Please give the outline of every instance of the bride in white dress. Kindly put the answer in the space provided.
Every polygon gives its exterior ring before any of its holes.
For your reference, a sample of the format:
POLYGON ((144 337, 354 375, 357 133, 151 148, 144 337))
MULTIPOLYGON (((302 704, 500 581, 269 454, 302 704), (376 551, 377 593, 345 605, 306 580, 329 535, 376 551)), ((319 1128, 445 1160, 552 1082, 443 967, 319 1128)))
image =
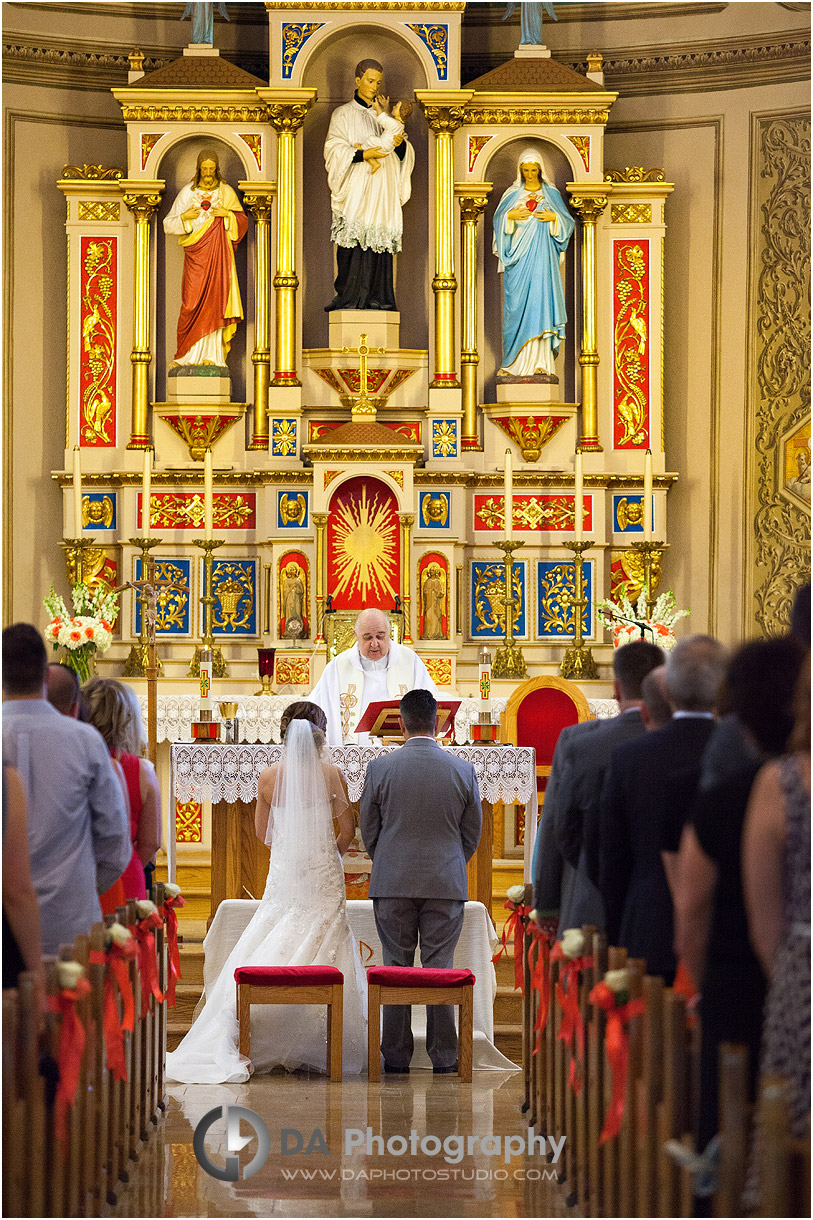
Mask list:
MULTIPOLYGON (((193 1025, 176 1050, 166 1055, 166 1079, 189 1083, 243 1082, 249 1078, 249 1061, 239 1054, 234 971, 238 966, 335 966, 344 973, 343 1033, 343 1071, 360 1073, 366 1054, 366 981, 357 943, 347 922, 343 871, 340 856, 352 837, 353 825, 341 772, 322 756, 326 718, 319 707, 304 700, 286 709, 282 723, 285 753, 282 761, 260 773, 255 821, 258 837, 270 846, 269 874, 261 903, 228 958, 193 1025)), ((265 1073, 278 1064, 292 1071, 300 1066, 326 1071, 326 1010, 320 1006, 286 1006, 264 1005, 251 1008, 251 1070, 265 1073)))

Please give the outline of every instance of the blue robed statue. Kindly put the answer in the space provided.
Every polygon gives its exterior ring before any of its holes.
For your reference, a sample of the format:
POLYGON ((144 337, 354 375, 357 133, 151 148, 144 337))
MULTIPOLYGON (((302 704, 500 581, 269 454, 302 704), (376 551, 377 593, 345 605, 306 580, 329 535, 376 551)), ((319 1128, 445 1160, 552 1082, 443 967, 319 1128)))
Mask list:
POLYGON ((493 249, 499 261, 499 272, 504 275, 503 348, 502 365, 497 376, 510 379, 538 376, 554 380, 554 361, 565 332, 567 317, 560 265, 574 229, 574 220, 558 191, 548 179, 541 153, 528 147, 520 155, 517 178, 503 196, 495 212, 493 249))

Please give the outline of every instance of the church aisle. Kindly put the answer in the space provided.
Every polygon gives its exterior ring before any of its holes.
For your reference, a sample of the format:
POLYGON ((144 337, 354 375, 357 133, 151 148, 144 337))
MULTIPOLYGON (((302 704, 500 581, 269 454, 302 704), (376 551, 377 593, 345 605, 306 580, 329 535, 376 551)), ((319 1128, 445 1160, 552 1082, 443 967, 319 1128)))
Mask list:
MULTIPOLYGON (((563 1194, 555 1182, 555 1170, 542 1155, 510 1151, 505 1162, 505 1137, 526 1143, 528 1132, 520 1109, 522 1098, 520 1073, 477 1072, 471 1087, 424 1071, 370 1085, 363 1079, 332 1086, 323 1076, 306 1073, 270 1075, 244 1085, 169 1086, 168 1109, 110 1215, 117 1216, 395 1216, 410 1217, 553 1216, 578 1214, 565 1208, 563 1194), (197 1164, 193 1147, 194 1127, 213 1107, 236 1104, 254 1110, 267 1125, 271 1143, 267 1162, 253 1177, 233 1183, 218 1181, 197 1164), (367 1148, 366 1128, 386 1141, 401 1135, 407 1144, 413 1131, 416 1153, 381 1154, 375 1141, 367 1148), (282 1147, 296 1148, 296 1131, 302 1134, 302 1152, 283 1155, 282 1147), (435 1135, 440 1149, 431 1141, 422 1153, 419 1141, 435 1135), (347 1139, 361 1142, 348 1152, 347 1139)), ((223 1118, 209 1130, 205 1148, 214 1165, 225 1164, 226 1125, 223 1118)), ((257 1147, 253 1140, 240 1155, 241 1173, 257 1147)), ((250 1129, 244 1121, 240 1130, 246 1136, 250 1129)))

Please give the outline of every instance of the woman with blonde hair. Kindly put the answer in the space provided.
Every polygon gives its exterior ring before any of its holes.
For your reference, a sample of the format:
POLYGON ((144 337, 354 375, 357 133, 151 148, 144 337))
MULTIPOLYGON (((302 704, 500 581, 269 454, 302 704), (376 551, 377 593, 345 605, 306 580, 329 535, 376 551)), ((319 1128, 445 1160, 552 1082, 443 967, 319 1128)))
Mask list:
POLYGON ((146 897, 144 868, 153 858, 161 843, 161 794, 153 766, 146 758, 140 756, 143 749, 143 735, 140 705, 134 693, 124 684, 113 679, 94 678, 82 688, 82 717, 98 730, 106 742, 112 758, 122 768, 130 806, 130 818, 133 852, 130 862, 121 879, 125 899, 146 897))

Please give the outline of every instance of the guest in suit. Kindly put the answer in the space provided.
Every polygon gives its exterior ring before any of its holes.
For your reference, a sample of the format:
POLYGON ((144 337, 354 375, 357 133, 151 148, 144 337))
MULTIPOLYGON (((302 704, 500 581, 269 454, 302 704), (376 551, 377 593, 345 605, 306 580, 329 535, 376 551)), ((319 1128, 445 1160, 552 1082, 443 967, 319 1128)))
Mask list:
MULTIPOLYGON (((419 943, 422 967, 451 968, 462 926, 467 889, 466 863, 476 850, 482 828, 482 810, 475 767, 442 750, 434 740, 437 704, 429 690, 413 690, 404 695, 400 703, 401 724, 406 741, 402 748, 368 764, 361 801, 361 833, 373 863, 369 890, 386 966, 413 966, 416 947, 419 943)), ((408 1072, 413 1049, 409 1006, 384 1006, 382 1044, 385 1072, 408 1072)), ((457 1044, 453 1006, 432 1006, 427 1009, 427 1048, 435 1073, 456 1072, 457 1044)))
POLYGON ((545 793, 542 818, 535 846, 532 871, 536 910, 549 916, 555 909, 559 914, 559 932, 588 923, 603 929, 604 917, 600 894, 588 875, 583 840, 586 812, 595 786, 599 795, 612 747, 643 731, 639 711, 642 678, 654 668, 663 664, 664 655, 661 649, 648 642, 638 640, 617 649, 613 657, 614 691, 621 713, 619 717, 601 721, 588 721, 564 728, 557 739, 551 773, 545 793))
POLYGON ((660 666, 647 675, 642 683, 641 690, 642 697, 641 708, 641 717, 645 728, 647 732, 655 731, 664 727, 668 724, 672 717, 674 709, 669 698, 666 682, 666 664, 660 666))
POLYGON ((696 635, 679 642, 666 659, 667 690, 676 712, 667 726, 617 749, 613 754, 600 806, 599 886, 605 905, 608 942, 626 947, 631 957, 646 959, 647 972, 663 976, 668 986, 673 982, 676 968, 672 901, 661 856, 664 839, 667 802, 679 785, 684 818, 696 790, 700 760, 714 727, 714 710, 727 659, 724 647, 710 636, 696 635))

